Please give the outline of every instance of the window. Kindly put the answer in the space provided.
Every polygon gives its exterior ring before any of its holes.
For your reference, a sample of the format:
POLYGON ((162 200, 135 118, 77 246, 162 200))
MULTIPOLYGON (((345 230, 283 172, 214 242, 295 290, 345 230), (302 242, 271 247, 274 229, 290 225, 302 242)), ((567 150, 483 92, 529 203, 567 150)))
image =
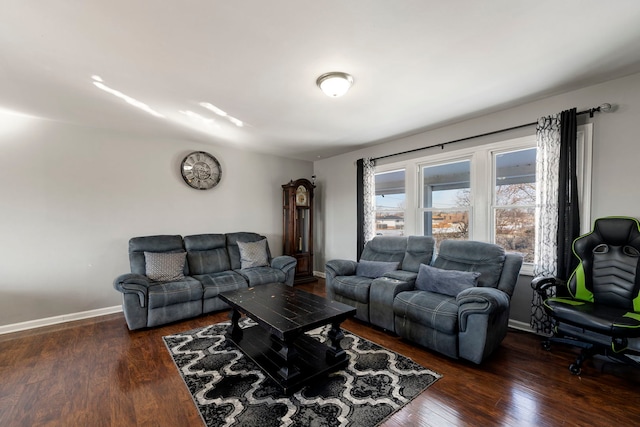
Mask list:
POLYGON ((376 211, 375 213, 376 235, 404 235, 405 229, 405 211, 406 207, 405 186, 405 169, 400 169, 375 174, 375 194, 376 211))
POLYGON ((524 262, 532 263, 534 259, 535 231, 536 175, 536 147, 508 152, 492 152, 494 184, 492 198, 492 210, 494 241, 509 251, 514 251, 522 253, 524 257, 524 262))
POLYGON ((422 185, 421 194, 422 201, 420 210, 423 218, 423 234, 433 236, 439 242, 445 239, 469 239, 469 222, 471 205, 470 170, 471 160, 463 160, 433 165, 421 166, 421 181, 422 185))
MULTIPOLYGON (((523 273, 531 275, 534 252, 535 238, 536 149, 535 134, 526 137, 433 154, 399 163, 376 166, 376 233, 380 235, 431 235, 439 242, 445 239, 466 239, 493 242, 502 246, 508 251, 521 252, 524 257, 523 273)), ((578 126, 578 175, 582 233, 590 230, 590 193, 592 124, 578 126)))

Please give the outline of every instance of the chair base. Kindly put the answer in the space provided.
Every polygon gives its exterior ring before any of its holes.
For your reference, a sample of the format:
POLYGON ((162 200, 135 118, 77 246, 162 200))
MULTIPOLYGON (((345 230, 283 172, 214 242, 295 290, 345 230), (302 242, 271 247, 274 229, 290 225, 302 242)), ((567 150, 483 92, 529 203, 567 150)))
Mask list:
POLYGON ((542 345, 545 350, 550 351, 552 343, 557 343, 566 344, 577 347, 582 348, 580 353, 574 362, 569 365, 569 371, 574 375, 580 375, 582 372, 582 368, 585 361, 592 358, 597 355, 601 355, 622 363, 638 368, 640 368, 640 352, 627 349, 625 353, 613 351, 614 344, 610 343, 607 345, 600 343, 594 343, 581 341, 575 338, 563 336, 552 336, 542 341, 542 345), (629 356, 634 354, 638 359, 629 356))

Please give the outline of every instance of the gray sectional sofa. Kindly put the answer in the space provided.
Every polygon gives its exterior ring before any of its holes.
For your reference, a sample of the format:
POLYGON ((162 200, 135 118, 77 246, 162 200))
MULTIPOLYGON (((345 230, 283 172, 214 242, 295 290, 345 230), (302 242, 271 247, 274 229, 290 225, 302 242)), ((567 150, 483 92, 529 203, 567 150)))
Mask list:
POLYGON ((186 236, 166 235, 135 237, 129 240, 129 256, 131 273, 121 275, 114 280, 114 288, 123 294, 123 310, 129 330, 155 326, 229 308, 217 296, 222 292, 277 282, 292 286, 296 267, 296 259, 287 255, 272 258, 266 238, 260 234, 248 232, 222 234, 203 234, 186 236))
POLYGON ((509 317, 510 301, 522 263, 520 254, 507 253, 499 246, 483 242, 446 240, 441 242, 437 256, 434 255, 435 240, 426 236, 393 237, 389 236, 377 236, 366 244, 359 262, 347 260, 329 260, 325 269, 328 298, 357 307, 356 318, 385 329, 420 345, 454 358, 462 358, 479 364, 497 348, 506 335, 509 317))

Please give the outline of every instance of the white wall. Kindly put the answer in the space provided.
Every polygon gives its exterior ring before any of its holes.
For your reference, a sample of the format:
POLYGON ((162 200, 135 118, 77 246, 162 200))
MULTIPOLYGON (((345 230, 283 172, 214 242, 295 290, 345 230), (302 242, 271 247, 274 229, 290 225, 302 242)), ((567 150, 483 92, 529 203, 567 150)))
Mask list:
POLYGON ((282 185, 292 179, 312 177, 312 163, 288 159, 184 140, 149 139, 14 115, 0 111, 0 282, 0 326, 121 305, 121 296, 111 285, 117 275, 129 271, 127 250, 129 238, 143 235, 212 233, 238 231, 254 231, 267 235, 273 255, 282 253, 282 185), (200 150, 213 154, 221 163, 223 174, 221 182, 213 190, 203 191, 191 189, 183 182, 179 172, 180 162, 188 152, 200 150))
MULTIPOLYGON (((326 260, 337 258, 356 259, 356 160, 363 157, 377 157, 494 131, 536 121, 540 117, 574 107, 580 110, 591 108, 606 102, 616 105, 615 112, 596 114, 590 121, 594 123, 593 176, 591 219, 608 215, 626 215, 640 218, 640 94, 640 73, 627 77, 541 100, 471 120, 414 135, 339 156, 316 161, 313 168, 317 178, 316 200, 323 210, 318 216, 324 216, 316 231, 316 246, 315 269, 323 272, 326 260)), ((528 278, 519 281, 512 303, 512 319, 528 323, 531 292, 528 278)), ((489 142, 535 133, 535 125, 524 129, 446 146, 447 151, 489 142)), ((423 151, 419 155, 427 155, 430 151, 423 151)), ((392 158, 396 161, 402 158, 392 158)))

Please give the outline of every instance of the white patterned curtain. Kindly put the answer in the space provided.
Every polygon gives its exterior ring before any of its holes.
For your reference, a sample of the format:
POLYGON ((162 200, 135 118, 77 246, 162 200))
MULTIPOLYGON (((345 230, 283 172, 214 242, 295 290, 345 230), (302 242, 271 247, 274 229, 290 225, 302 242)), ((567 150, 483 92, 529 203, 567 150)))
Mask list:
MULTIPOLYGON (((535 214, 536 218, 536 234, 534 261, 534 277, 547 276, 557 277, 557 243, 558 221, 558 200, 561 128, 560 114, 540 118, 536 127, 537 146, 536 177, 537 181, 536 206, 535 214)), ((551 325, 542 307, 542 301, 535 291, 533 292, 531 326, 537 333, 551 334, 551 325)))
POLYGON ((363 210, 364 214, 363 223, 363 238, 365 243, 370 240, 375 236, 375 161, 371 158, 363 158, 363 210))
POLYGON ((362 158, 357 161, 356 185, 357 189, 356 194, 357 218, 357 251, 356 255, 358 262, 366 242, 372 239, 375 234, 375 160, 371 158, 362 158))

